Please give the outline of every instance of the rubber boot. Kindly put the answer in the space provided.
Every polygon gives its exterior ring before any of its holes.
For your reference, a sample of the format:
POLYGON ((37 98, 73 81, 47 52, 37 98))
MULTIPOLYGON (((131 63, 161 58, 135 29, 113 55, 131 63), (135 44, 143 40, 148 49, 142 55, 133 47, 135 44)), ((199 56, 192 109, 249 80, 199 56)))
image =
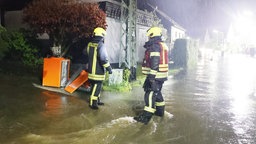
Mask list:
POLYGON ((98 105, 97 100, 93 100, 92 103, 92 105, 88 105, 92 108, 91 109, 97 110, 98 109, 98 105))
POLYGON ((134 117, 135 120, 139 122, 146 124, 144 125, 149 124, 147 123, 151 120, 153 113, 147 112, 148 111, 143 111, 143 113, 138 116, 134 117))
POLYGON ((165 106, 156 106, 156 110, 154 114, 154 115, 162 117, 164 116, 165 106))
POLYGON ((99 97, 98 99, 98 105, 102 106, 103 105, 104 105, 103 101, 102 103, 99 97))

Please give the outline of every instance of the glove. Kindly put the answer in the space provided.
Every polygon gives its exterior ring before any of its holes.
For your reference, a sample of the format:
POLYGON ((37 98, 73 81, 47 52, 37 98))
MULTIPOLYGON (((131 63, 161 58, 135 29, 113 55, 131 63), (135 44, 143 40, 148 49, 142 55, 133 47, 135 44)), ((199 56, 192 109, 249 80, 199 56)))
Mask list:
POLYGON ((110 66, 105 69, 110 73, 108 74, 112 74, 112 68, 110 66))
POLYGON ((157 85, 157 84, 155 80, 149 80, 150 85, 150 89, 155 92, 160 90, 158 88, 157 85))

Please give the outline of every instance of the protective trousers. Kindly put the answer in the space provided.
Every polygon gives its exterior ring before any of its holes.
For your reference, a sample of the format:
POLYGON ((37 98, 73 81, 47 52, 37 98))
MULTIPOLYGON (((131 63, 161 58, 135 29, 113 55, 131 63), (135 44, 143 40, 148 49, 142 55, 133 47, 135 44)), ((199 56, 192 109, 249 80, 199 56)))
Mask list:
POLYGON ((156 83, 157 91, 153 91, 149 89, 150 90, 145 91, 144 99, 145 103, 144 111, 146 111, 152 113, 153 113, 158 116, 162 116, 164 115, 165 107, 165 103, 161 92, 162 88, 164 82, 160 81, 156 81, 156 83))
POLYGON ((91 85, 92 87, 90 99, 90 104, 89 102, 90 107, 94 109, 98 109, 98 104, 100 101, 100 94, 102 87, 102 81, 96 81, 90 80, 91 85))

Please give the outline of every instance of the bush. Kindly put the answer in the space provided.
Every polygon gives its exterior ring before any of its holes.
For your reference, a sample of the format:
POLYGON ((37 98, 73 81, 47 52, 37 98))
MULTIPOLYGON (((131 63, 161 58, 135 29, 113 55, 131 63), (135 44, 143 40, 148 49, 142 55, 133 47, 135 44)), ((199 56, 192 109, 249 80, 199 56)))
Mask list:
POLYGON ((0 25, 0 60, 3 60, 1 59, 5 56, 5 52, 7 51, 7 43, 3 40, 2 35, 2 34, 6 32, 6 29, 0 25))
POLYGON ((38 57, 38 48, 30 44, 23 33, 19 31, 15 31, 9 32, 10 31, 6 31, 1 33, 1 36, 3 40, 6 45, 4 53, 4 60, 7 61, 23 62, 21 63, 28 67, 34 68, 43 63, 43 59, 38 57))

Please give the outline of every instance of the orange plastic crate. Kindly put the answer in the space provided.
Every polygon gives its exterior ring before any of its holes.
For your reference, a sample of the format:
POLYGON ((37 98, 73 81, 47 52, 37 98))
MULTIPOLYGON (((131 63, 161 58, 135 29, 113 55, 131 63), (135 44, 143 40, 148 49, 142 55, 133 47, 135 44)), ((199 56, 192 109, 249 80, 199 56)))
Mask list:
POLYGON ((66 82, 67 82, 69 75, 69 69, 70 61, 69 59, 54 57, 50 57, 52 58, 44 58, 43 70, 43 74, 42 85, 45 86, 60 87, 64 87, 66 82))
POLYGON ((72 93, 82 85, 88 80, 88 73, 84 70, 82 70, 78 77, 68 85, 65 87, 65 90, 70 93, 72 93))

